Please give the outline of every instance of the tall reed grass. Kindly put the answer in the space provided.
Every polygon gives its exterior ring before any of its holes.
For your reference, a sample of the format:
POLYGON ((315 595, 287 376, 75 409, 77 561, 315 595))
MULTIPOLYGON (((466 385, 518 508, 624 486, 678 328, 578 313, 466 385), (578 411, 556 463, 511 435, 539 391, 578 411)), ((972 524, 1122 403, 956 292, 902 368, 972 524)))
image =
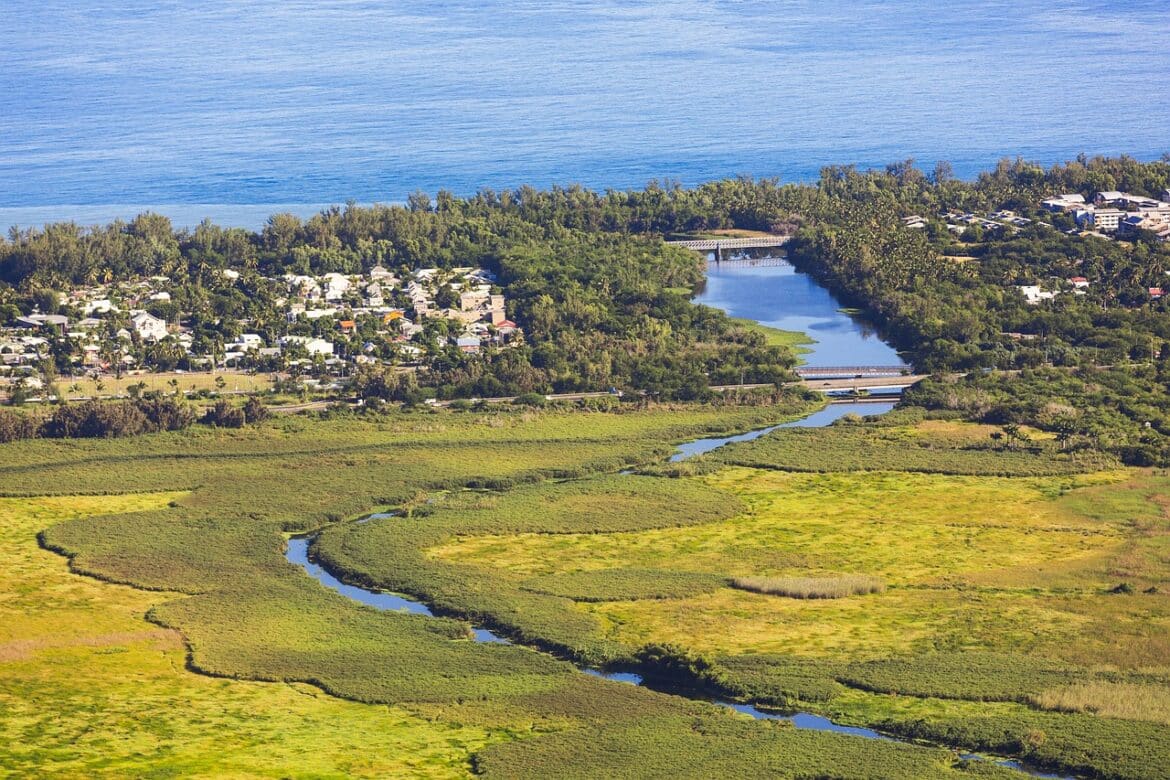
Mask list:
POLYGON ((1030 702, 1039 708, 1063 712, 1089 712, 1105 717, 1149 721, 1170 725, 1170 688, 1156 685, 1112 682, 1108 681, 1089 681, 1050 689, 1029 697, 1030 702))
POLYGON ((731 580, 732 586, 739 589, 763 594, 805 599, 825 599, 842 598, 854 595, 863 595, 883 592, 886 586, 880 579, 866 575, 841 575, 830 577, 738 577, 731 580))

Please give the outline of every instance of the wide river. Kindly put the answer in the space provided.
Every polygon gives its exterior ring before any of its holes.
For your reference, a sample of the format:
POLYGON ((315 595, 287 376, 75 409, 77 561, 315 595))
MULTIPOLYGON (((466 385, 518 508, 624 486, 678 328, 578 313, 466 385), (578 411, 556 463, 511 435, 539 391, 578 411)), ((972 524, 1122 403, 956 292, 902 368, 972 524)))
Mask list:
MULTIPOLYGON (((706 288, 695 300, 723 309, 734 316, 749 317, 765 324, 792 329, 801 324, 818 341, 811 356, 823 365, 897 364, 897 354, 860 323, 840 312, 836 301, 816 283, 787 264, 762 267, 728 264, 710 268, 706 288)), ((374 591, 347 584, 310 558, 311 537, 296 537, 289 540, 286 557, 323 585, 359 602, 380 609, 434 616, 426 604, 403 595, 374 591)), ((749 440, 783 427, 818 427, 832 424, 846 414, 881 414, 893 408, 893 402, 881 403, 835 403, 800 420, 730 436, 697 439, 680 444, 670 461, 680 461, 737 441, 749 440)), ((901 741, 895 737, 869 729, 838 724, 812 713, 775 713, 747 704, 716 700, 712 702, 758 719, 785 720, 797 728, 837 732, 867 739, 901 741)), ((1045 773, 1008 758, 968 755, 971 759, 988 760, 1034 777, 1072 779, 1045 773)), ((614 681, 638 685, 644 684, 643 678, 634 672, 580 668, 585 673, 614 681)), ((504 643, 508 641, 484 627, 469 627, 476 642, 504 643)), ((356 522, 395 522, 395 512, 384 512, 366 517, 356 522)), ((667 691, 686 696, 689 692, 667 691)))
POLYGON ((799 273, 792 265, 766 257, 757 257, 756 261, 736 261, 708 264, 707 279, 694 301, 725 311, 729 316, 757 321, 771 327, 804 333, 816 342, 805 347, 811 351, 801 357, 808 366, 894 366, 905 364, 895 350, 879 338, 877 333, 861 319, 844 312, 836 299, 807 274, 799 273))
POLYGON ((204 216, 253 228, 275 209, 310 212, 329 202, 401 202, 414 190, 472 193, 478 189, 579 182, 592 187, 640 187, 653 178, 693 183, 742 174, 809 181, 828 163, 879 166, 911 157, 928 169, 945 159, 965 178, 1016 154, 1045 164, 1097 152, 1154 159, 1168 150, 1170 59, 1165 55, 1170 6, 1165 0, 982 0, 957 4, 927 0, 446 0, 202 0, 41 0, 9 3, 0 30, 0 225, 72 219, 91 224, 153 207, 190 226, 204 216))

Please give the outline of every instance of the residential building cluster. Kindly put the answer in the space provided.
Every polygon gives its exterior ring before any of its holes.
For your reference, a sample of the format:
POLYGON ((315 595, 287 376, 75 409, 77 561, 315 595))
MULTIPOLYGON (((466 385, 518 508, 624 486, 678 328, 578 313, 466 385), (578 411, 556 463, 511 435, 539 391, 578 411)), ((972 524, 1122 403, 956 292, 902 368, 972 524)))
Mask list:
MULTIPOLYGON (((66 354, 67 366, 57 366, 73 373, 116 372, 160 368, 153 358, 169 354, 168 368, 177 363, 191 369, 264 366, 275 369, 311 365, 341 373, 347 364, 421 364, 431 348, 453 347, 465 353, 478 353, 490 346, 505 346, 521 342, 523 333, 507 316, 505 296, 499 292, 491 272, 479 268, 420 269, 404 280, 379 265, 364 274, 289 275, 263 281, 280 293, 272 302, 285 316, 275 326, 258 327, 244 318, 221 329, 231 337, 209 340, 192 326, 190 313, 182 312, 172 300, 173 283, 166 277, 83 287, 59 294, 54 313, 35 312, 10 319, 0 330, 0 374, 30 373, 52 355, 66 354), (428 321, 448 321, 440 327, 427 328, 428 321)), ((235 285, 241 277, 237 270, 221 270, 224 285, 235 285)))
MULTIPOLYGON (((1010 210, 1001 210, 982 216, 972 213, 946 212, 940 214, 940 218, 945 222, 948 230, 956 234, 962 234, 973 225, 977 225, 987 232, 997 232, 1009 227, 1019 228, 1032 224, 1032 220, 1021 216, 1010 210)), ((902 218, 903 227, 914 229, 924 229, 929 224, 929 220, 919 215, 911 215, 902 218)))
POLYGON ((1097 193, 1091 202, 1079 194, 1062 194, 1041 201, 1043 208, 1051 212, 1062 212, 1071 214, 1079 228, 1127 240, 1132 239, 1145 232, 1162 241, 1170 240, 1170 190, 1165 190, 1160 200, 1119 191, 1105 191, 1097 193))

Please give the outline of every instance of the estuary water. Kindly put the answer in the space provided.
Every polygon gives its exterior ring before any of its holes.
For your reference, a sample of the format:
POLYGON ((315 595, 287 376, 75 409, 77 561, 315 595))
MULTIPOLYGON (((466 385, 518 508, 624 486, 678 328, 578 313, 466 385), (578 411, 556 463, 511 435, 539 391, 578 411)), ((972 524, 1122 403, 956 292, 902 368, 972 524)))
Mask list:
POLYGON ((708 263, 706 281, 694 301, 725 311, 729 316, 757 321, 764 325, 784 330, 802 332, 815 341, 801 358, 810 367, 842 366, 896 366, 905 364, 893 348, 881 340, 875 330, 862 320, 843 311, 840 302, 808 275, 799 272, 786 261, 761 257, 758 263, 741 260, 719 263, 708 263))
POLYGON ((640 186, 655 178, 691 183, 740 174, 808 181, 826 164, 877 166, 912 157, 928 168, 944 158, 964 177, 1015 154, 1047 164, 1085 152, 1157 157, 1168 149, 1170 60, 1165 53, 1170 7, 1164 0, 984 0, 950 4, 921 0, 474 0, 273 0, 182 2, 175 0, 43 0, 9 4, 0 31, 0 226, 71 218, 89 224, 154 208, 189 226, 203 216, 255 228, 270 211, 310 212, 329 202, 401 202, 411 192, 579 183, 598 188, 640 186))

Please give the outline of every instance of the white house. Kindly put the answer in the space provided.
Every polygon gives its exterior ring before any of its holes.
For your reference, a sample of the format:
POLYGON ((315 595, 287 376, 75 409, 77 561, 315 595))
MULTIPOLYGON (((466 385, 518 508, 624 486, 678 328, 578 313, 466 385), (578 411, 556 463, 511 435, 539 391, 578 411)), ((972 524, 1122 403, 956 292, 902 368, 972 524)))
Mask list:
POLYGON ((376 281, 367 285, 365 289, 366 298, 365 302, 368 307, 376 308, 384 306, 384 299, 381 286, 376 281))
POLYGON ((132 313, 131 323, 134 329, 143 341, 158 341, 167 337, 167 326, 165 321, 144 311, 132 313))
POLYGON ((90 316, 96 313, 108 313, 112 311, 116 311, 116 308, 110 299, 106 298, 89 301, 83 304, 82 311, 86 316, 90 316))
POLYGON ((400 281, 394 274, 381 265, 375 265, 369 272, 369 277, 372 281, 380 283, 390 289, 397 287, 400 281))
POLYGON ((1029 305, 1035 305, 1039 303, 1043 300, 1049 300, 1055 297, 1055 293, 1050 291, 1044 291, 1037 285, 1025 285, 1017 287, 1023 295, 1029 305))
POLYGON ((1127 214, 1123 210, 1112 208, 1087 208, 1075 212, 1075 217, 1078 225, 1083 228, 1087 228, 1103 232, 1111 232, 1116 231, 1122 218, 1127 214))
POLYGON ((318 355, 333 356, 334 345, 327 340, 302 336, 286 336, 281 341, 282 348, 294 344, 298 344, 303 345, 310 356, 318 355))
POLYGON ((324 283, 324 296, 326 301, 340 301, 351 286, 350 280, 345 276, 339 273, 333 272, 324 275, 323 279, 324 283))
POLYGON ((289 274, 285 276, 290 292, 304 297, 309 300, 315 300, 321 298, 321 288, 317 280, 310 276, 289 274))

